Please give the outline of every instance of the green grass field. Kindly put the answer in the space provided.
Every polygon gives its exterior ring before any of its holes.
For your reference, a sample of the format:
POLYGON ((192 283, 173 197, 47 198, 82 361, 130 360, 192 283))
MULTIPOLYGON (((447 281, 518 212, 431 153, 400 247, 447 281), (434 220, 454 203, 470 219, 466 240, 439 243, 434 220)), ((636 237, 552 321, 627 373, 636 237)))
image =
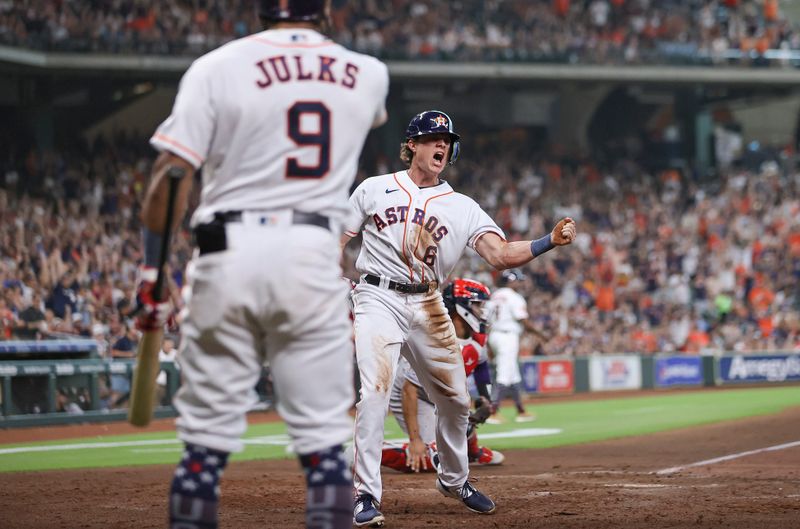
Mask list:
MULTIPOLYGON (((503 425, 482 425, 479 430, 479 437, 492 447, 499 449, 553 447, 656 432, 752 416, 773 414, 793 406, 800 406, 800 386, 792 387, 755 388, 710 391, 660 393, 639 397, 612 398, 601 400, 558 402, 541 401, 529 407, 538 416, 535 422, 516 424, 512 407, 506 407, 502 413, 509 420, 503 425)), ((177 463, 182 446, 173 432, 115 436, 104 436, 56 441, 0 445, 0 472, 126 466, 177 463)), ((232 458, 237 461, 294 457, 287 450, 288 440, 284 423, 268 423, 251 426, 246 435, 246 450, 232 458)), ((394 420, 386 421, 386 439, 400 439, 402 435, 394 420)))

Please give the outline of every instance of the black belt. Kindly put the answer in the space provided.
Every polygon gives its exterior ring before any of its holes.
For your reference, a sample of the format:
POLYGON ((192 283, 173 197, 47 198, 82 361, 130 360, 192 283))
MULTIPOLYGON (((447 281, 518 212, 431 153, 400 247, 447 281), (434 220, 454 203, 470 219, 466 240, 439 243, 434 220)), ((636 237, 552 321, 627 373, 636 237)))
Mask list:
MULTIPOLYGON (((392 280, 389 280, 387 287, 388 288, 404 294, 419 294, 428 292, 430 289, 432 284, 431 282, 421 283, 399 283, 392 280)), ((380 286, 381 281, 380 277, 370 274, 366 274, 364 277, 364 281, 369 284, 376 286, 380 286)))
MULTIPOLYGON (((311 225, 321 227, 330 230, 330 221, 328 217, 317 213, 312 213, 297 211, 292 211, 292 224, 297 225, 311 225)), ((226 211, 224 212, 218 212, 214 214, 216 220, 218 219, 225 223, 234 222, 241 222, 243 211, 226 211)), ((262 223, 266 223, 269 216, 269 212, 264 212, 262 223)))
MULTIPOLYGON (((200 224, 194 228, 195 241, 201 255, 227 250, 227 242, 225 224, 238 222, 242 221, 242 211, 215 212, 214 218, 211 222, 200 224)), ((311 225, 330 230, 330 221, 328 217, 317 213, 312 213, 292 211, 292 225, 311 225)), ((262 224, 267 224, 269 219, 269 213, 265 212, 262 218, 262 224)))

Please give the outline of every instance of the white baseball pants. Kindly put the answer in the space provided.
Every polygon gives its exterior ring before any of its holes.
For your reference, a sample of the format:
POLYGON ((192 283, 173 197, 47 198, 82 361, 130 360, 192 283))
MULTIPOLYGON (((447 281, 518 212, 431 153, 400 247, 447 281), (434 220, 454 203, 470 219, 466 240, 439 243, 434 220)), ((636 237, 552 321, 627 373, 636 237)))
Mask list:
POLYGON ((361 282, 354 291, 356 354, 361 381, 361 396, 356 413, 354 485, 358 494, 369 493, 380 503, 382 495, 380 467, 384 435, 384 421, 387 414, 390 395, 402 345, 407 345, 403 352, 416 372, 420 382, 438 409, 435 436, 442 466, 441 481, 448 486, 461 486, 468 478, 468 463, 466 434, 470 401, 467 389, 463 359, 456 340, 454 328, 445 308, 439 290, 423 294, 403 294, 361 282))
POLYGON ((348 413, 354 399, 351 330, 346 302, 347 287, 341 280, 339 240, 331 231, 315 226, 291 225, 291 217, 271 216, 267 219, 246 212, 241 221, 225 224, 228 250, 195 257, 189 267, 186 317, 182 325, 183 336, 179 354, 182 370, 182 385, 175 398, 175 405, 180 414, 177 422, 179 438, 187 442, 227 452, 238 452, 244 447, 240 439, 247 427, 246 412, 257 401, 254 389, 265 361, 269 362, 278 399, 277 409, 285 421, 296 453, 305 454, 349 441, 354 423, 348 413))
POLYGON ((518 360, 520 343, 520 335, 515 332, 494 331, 490 333, 488 340, 489 345, 494 355, 496 372, 495 383, 509 386, 521 382, 521 374, 519 368, 518 360))

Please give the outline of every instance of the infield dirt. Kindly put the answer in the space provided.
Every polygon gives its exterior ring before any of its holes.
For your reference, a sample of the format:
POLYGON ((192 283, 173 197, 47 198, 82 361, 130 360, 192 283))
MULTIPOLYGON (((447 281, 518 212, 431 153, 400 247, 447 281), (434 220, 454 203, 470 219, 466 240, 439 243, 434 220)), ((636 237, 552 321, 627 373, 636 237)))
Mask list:
MULTIPOLYGON (((800 406, 776 415, 758 417, 648 435, 559 448, 507 451, 505 465, 472 469, 477 487, 495 499, 499 508, 494 516, 478 516, 436 492, 431 474, 409 475, 385 471, 383 508, 388 528, 594 528, 696 528, 787 529, 800 528, 800 446, 748 455, 723 462, 688 468, 670 475, 656 475, 655 471, 728 455, 800 441, 800 406)), ((173 466, 151 466, 134 468, 0 474, 0 528, 166 528, 166 499, 173 466)), ((304 481, 297 462, 293 460, 233 462, 224 473, 219 525, 224 528, 294 528, 303 526, 304 481)), ((90 426, 113 434, 125 432, 125 424, 90 426)), ((26 433, 42 441, 42 430, 56 432, 64 439, 64 428, 38 429, 26 433)), ((82 436, 93 435, 83 426, 79 430, 82 436)))

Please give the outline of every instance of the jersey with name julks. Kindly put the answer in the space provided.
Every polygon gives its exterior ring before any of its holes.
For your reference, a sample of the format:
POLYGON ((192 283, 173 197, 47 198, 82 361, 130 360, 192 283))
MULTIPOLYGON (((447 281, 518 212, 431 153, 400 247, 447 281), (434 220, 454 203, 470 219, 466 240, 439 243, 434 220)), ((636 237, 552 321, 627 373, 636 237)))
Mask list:
POLYGON ((159 126, 150 143, 158 149, 173 152, 197 167, 203 166, 201 201, 193 217, 193 223, 206 222, 218 211, 291 209, 324 214, 341 223, 347 212, 347 195, 356 173, 359 156, 368 130, 386 121, 385 99, 388 91, 388 72, 386 66, 375 58, 350 51, 311 29, 278 29, 261 32, 229 43, 197 59, 183 76, 171 115, 159 126))

